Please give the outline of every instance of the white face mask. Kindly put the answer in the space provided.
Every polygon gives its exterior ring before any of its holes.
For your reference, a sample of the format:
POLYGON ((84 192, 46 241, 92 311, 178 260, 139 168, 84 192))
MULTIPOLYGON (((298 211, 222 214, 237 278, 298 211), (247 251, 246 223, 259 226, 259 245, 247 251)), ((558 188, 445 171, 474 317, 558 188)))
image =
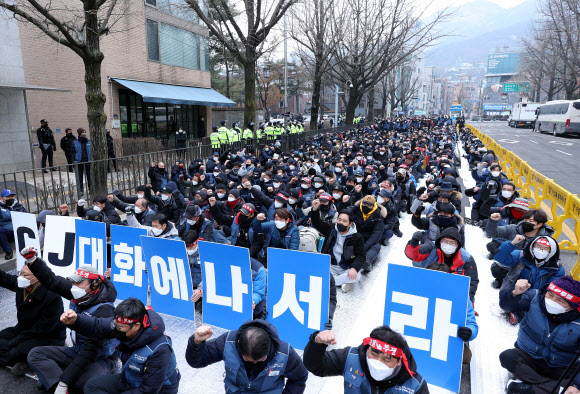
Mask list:
POLYGON ((386 365, 379 360, 369 359, 367 355, 367 364, 369 368, 369 371, 373 379, 377 381, 382 381, 386 379, 392 375, 395 368, 391 368, 386 365))
POLYGON ((136 206, 135 206, 134 210, 136 214, 139 214, 144 211, 140 208, 136 206))
POLYGON ((192 181, 193 186, 194 185, 198 185, 199 182, 197 181, 192 181))
POLYGON ((276 153, 274 156, 273 154, 273 159, 276 160, 278 160, 279 157, 276 153))
POLYGON ((549 314, 556 315, 561 314, 566 312, 566 308, 562 306, 556 302, 551 300, 547 298, 545 298, 545 305, 546 309, 549 314))
POLYGON ((214 177, 215 177, 219 176, 220 172, 213 172, 214 177))
POLYGON ((442 243, 441 244, 441 249, 445 254, 450 255, 454 253, 457 249, 457 247, 450 245, 442 243))
POLYGON ((156 228, 152 228, 152 234, 156 237, 157 237, 162 234, 163 230, 161 229, 156 228))
POLYGON ((357 156, 357 158, 355 158, 359 161, 362 161, 363 159, 363 157, 361 156, 357 156))
POLYGON ((549 253, 548 251, 545 251, 538 248, 533 248, 533 253, 536 259, 539 260, 544 260, 548 257, 549 253))
POLYGON ((281 221, 275 220, 275 224, 278 229, 282 229, 286 226, 286 222, 285 221, 281 221))
POLYGON ((225 193, 217 193, 218 198, 222 199, 225 195, 225 193))
POLYGON ((198 220, 191 220, 187 219, 187 223, 191 226, 195 224, 197 221, 198 220))
POLYGON ((384 155, 385 153, 386 152, 382 151, 381 150, 380 155, 384 155))
POLYGON ((162 194, 161 197, 162 201, 167 201, 169 198, 169 196, 165 194, 162 194))
POLYGON ((283 207, 283 204, 281 202, 275 201, 274 203, 274 207, 277 208, 275 209, 283 207))
POLYGON ((293 205, 296 204, 297 201, 295 199, 291 199, 290 197, 289 202, 289 204, 293 205))
POLYGON ((503 198, 508 199, 512 197, 513 193, 510 191, 505 191, 505 190, 501 192, 503 198))
POLYGON ((310 163, 306 163, 306 167, 310 168, 312 165, 312 163, 308 162, 310 163))
POLYGON ((86 294, 86 290, 74 285, 71 288, 71 293, 74 299, 78 299, 84 297, 86 294))
POLYGON ((326 181, 326 182, 330 182, 331 180, 331 178, 329 177, 325 177, 326 181))
POLYGON ((301 184, 301 188, 304 189, 308 189, 310 186, 306 184, 301 184))
POLYGON ((362 177, 357 177, 356 179, 357 183, 358 183, 362 182, 364 178, 362 177))
POLYGON ((233 202, 236 201, 236 198, 232 196, 229 196, 228 199, 229 202, 233 202))
POLYGON ((101 210, 101 208, 97 206, 93 206, 93 210, 98 211, 96 212, 100 212, 101 210))
POLYGON ((333 198, 336 200, 340 200, 342 196, 341 195, 337 193, 333 193, 333 198))
POLYGON ((314 159, 314 162, 317 163, 318 163, 320 159, 314 159))
POLYGON ((17 279, 17 283, 19 288, 26 288, 30 286, 31 284, 30 280, 25 278, 21 276, 18 276, 17 279))
POLYGON ((275 188, 279 188, 281 184, 280 182, 273 182, 273 187, 275 188))
POLYGON ((377 202, 378 204, 382 204, 384 201, 384 199, 380 196, 377 197, 377 202))
POLYGON ((335 167, 335 172, 337 173, 341 173, 342 171, 342 169, 337 167, 336 169, 335 167))
POLYGON ((140 198, 144 198, 144 194, 137 194, 137 198, 142 199, 140 198))
POLYGON ((372 160, 372 156, 367 156, 367 160, 372 160))
POLYGON ((491 176, 494 177, 498 177, 500 176, 500 172, 498 171, 491 171, 491 176))
POLYGON ((289 168, 290 170, 294 170, 296 167, 294 165, 290 165, 289 168))
POLYGON ((315 188, 320 188, 324 185, 321 183, 316 182, 318 183, 314 183, 315 188))

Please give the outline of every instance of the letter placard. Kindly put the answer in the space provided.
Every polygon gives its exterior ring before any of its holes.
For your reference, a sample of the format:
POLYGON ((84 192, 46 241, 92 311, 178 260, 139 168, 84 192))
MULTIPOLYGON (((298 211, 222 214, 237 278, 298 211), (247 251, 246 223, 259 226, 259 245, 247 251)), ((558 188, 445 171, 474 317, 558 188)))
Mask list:
POLYGON ((117 299, 124 300, 130 297, 134 297, 139 299, 145 304, 147 303, 148 281, 145 259, 143 255, 140 237, 147 235, 147 230, 143 229, 118 225, 111 225, 111 278, 117 290, 117 299))
POLYGON ((106 223, 84 220, 80 220, 76 222, 76 252, 77 268, 82 265, 91 265, 98 270, 99 274, 104 274, 107 267, 106 255, 107 257, 106 249, 107 245, 106 240, 106 223))
POLYGON ((43 254, 43 258, 47 264, 55 274, 66 277, 72 274, 76 268, 76 258, 75 254, 76 246, 76 239, 75 235, 77 218, 71 217, 50 215, 46 217, 46 228, 43 254))
POLYGON ((252 272, 250 266, 249 249, 215 243, 198 241, 203 279, 203 323, 231 330, 237 329, 243 323, 253 317, 252 306, 252 272))
POLYGON ((21 250, 26 247, 35 247, 40 254, 40 242, 37 228, 36 217, 34 214, 21 212, 11 212, 15 243, 15 255, 17 259, 17 268, 19 272, 25 262, 20 253, 21 250))

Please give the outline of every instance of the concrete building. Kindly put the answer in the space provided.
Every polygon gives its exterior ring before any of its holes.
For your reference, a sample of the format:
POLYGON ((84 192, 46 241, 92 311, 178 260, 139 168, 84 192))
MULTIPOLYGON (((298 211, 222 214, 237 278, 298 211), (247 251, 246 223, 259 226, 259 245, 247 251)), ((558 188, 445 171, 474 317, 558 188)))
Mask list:
MULTIPOLYGON (((212 106, 235 106, 234 102, 211 89, 209 65, 208 29, 202 25, 193 11, 186 6, 184 0, 127 0, 130 11, 117 22, 115 30, 101 39, 101 49, 105 56, 102 65, 102 89, 107 98, 105 109, 107 117, 107 127, 114 138, 141 137, 151 137, 161 140, 169 149, 174 145, 175 130, 182 126, 191 139, 210 135, 212 123, 212 106)), ((84 68, 82 60, 71 50, 58 44, 42 34, 33 26, 19 21, 24 75, 27 82, 34 85, 47 86, 71 90, 69 94, 46 92, 30 92, 28 96, 28 110, 33 130, 39 127, 40 118, 48 120, 58 142, 68 126, 74 130, 81 127, 88 131, 87 110, 85 99, 84 68)), ((58 150, 55 156, 59 164, 65 163, 63 153, 58 150)))

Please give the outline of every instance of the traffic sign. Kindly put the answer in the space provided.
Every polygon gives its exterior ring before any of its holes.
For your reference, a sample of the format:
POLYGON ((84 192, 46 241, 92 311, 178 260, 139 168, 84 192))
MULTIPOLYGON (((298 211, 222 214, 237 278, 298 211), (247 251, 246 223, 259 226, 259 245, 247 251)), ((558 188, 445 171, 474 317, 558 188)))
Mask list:
POLYGON ((519 85, 515 83, 509 83, 511 84, 505 83, 507 84, 503 84, 503 92, 518 92, 519 90, 519 85))

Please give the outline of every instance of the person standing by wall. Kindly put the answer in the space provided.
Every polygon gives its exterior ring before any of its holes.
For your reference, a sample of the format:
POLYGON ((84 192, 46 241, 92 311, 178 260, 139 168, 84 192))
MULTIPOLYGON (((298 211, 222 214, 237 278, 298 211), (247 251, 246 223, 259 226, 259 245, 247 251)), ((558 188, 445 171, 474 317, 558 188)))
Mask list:
POLYGON ((76 141, 76 137, 74 137, 73 133, 71 128, 65 128, 65 135, 61 138, 60 142, 60 146, 64 153, 68 164, 68 171, 73 173, 73 167, 72 165, 74 161, 75 153, 75 148, 74 141, 76 141))
POLYGON ((78 139, 74 141, 75 149, 75 161, 78 162, 78 187, 82 195, 84 192, 84 182, 83 177, 86 173, 87 181, 87 185, 90 190, 90 178, 91 174, 90 170, 91 152, 91 143, 87 136, 86 130, 82 128, 77 128, 77 134, 79 135, 78 139))
MULTIPOLYGON (((106 138, 107 144, 108 158, 112 161, 115 172, 117 172, 117 163, 116 159, 114 146, 114 142, 113 138, 109 129, 106 129, 106 138)), ((108 172, 110 167, 110 163, 108 163, 108 172)))
POLYGON ((48 121, 45 119, 40 120, 41 126, 36 132, 40 149, 42 153, 41 166, 44 173, 49 173, 46 169, 46 162, 48 158, 49 165, 54 172, 57 169, 53 167, 53 152, 56 151, 56 144, 52 130, 48 127, 48 121))

